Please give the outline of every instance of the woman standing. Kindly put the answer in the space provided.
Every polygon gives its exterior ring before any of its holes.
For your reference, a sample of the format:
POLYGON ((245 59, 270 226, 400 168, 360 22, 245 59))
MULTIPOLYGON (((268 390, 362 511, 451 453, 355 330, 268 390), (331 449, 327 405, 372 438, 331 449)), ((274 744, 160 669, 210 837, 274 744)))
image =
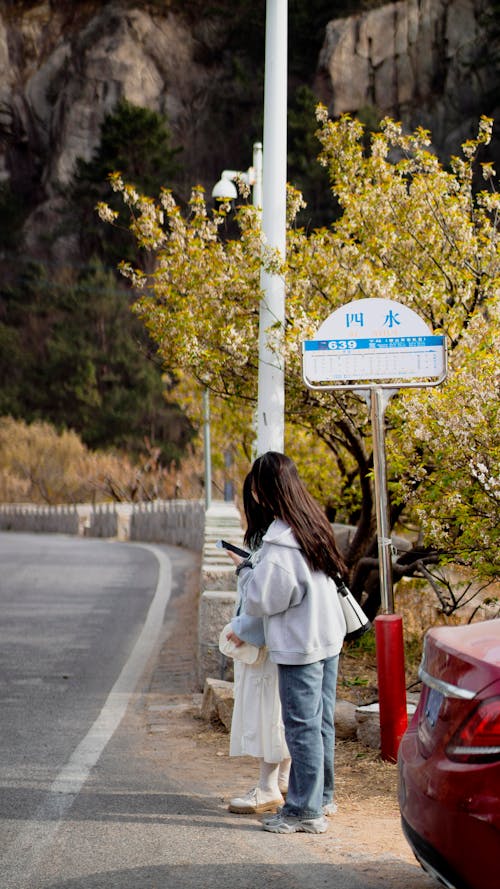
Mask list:
MULTIPOLYGON (((241 797, 231 798, 228 811, 241 814, 262 814, 276 811, 284 802, 282 794, 287 792, 290 766, 290 759, 285 739, 281 711, 276 664, 271 662, 264 648, 265 638, 262 618, 248 616, 245 607, 245 601, 238 582, 240 596, 236 615, 231 622, 231 630, 226 637, 238 645, 243 641, 262 647, 257 663, 248 664, 236 659, 234 663, 234 702, 230 740, 230 756, 253 756, 259 761, 259 777, 257 785, 241 797)), ((253 497, 251 479, 248 475, 243 486, 243 504, 247 526, 243 541, 251 551, 249 562, 257 560, 263 537, 273 519, 273 515, 261 507, 253 497)), ((228 555, 239 565, 241 559, 228 551, 228 555)))
POLYGON ((264 820, 263 829, 277 833, 309 832, 322 834, 327 828, 325 815, 334 812, 334 715, 339 655, 346 630, 334 579, 345 567, 328 520, 301 480, 293 460, 280 453, 270 451, 255 460, 250 473, 251 492, 261 509, 274 517, 263 538, 257 560, 244 560, 238 569, 241 590, 247 615, 264 618, 264 630, 270 660, 278 665, 279 688, 286 739, 292 762, 286 803, 278 814, 264 820))

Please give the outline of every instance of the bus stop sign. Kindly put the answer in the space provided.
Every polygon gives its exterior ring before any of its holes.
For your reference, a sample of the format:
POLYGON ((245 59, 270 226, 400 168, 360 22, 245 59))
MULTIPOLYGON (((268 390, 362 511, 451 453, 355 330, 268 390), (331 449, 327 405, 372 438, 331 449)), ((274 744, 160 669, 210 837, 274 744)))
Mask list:
POLYGON ((369 298, 354 301, 333 312, 319 328, 314 339, 304 341, 302 345, 303 371, 304 382, 310 389, 339 388, 352 388, 372 384, 394 387, 438 385, 447 376, 445 336, 433 335, 423 320, 411 309, 394 301, 377 298, 369 298))

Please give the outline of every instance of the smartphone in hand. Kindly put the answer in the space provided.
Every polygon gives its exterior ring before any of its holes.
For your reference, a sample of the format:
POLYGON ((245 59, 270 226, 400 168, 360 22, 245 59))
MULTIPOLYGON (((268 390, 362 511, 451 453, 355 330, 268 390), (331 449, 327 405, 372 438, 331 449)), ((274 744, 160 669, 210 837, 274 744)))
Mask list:
POLYGON ((240 556, 245 559, 251 554, 247 551, 231 543, 220 539, 216 541, 215 547, 228 550, 240 556))

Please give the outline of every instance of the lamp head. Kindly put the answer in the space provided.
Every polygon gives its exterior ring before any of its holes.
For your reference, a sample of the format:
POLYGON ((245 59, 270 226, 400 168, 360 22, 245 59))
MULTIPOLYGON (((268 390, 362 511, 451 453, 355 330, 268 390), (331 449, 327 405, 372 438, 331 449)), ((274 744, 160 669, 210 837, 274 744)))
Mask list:
POLYGON ((235 200, 238 196, 238 192, 234 182, 230 179, 224 176, 214 185, 211 196, 220 201, 228 201, 235 200))

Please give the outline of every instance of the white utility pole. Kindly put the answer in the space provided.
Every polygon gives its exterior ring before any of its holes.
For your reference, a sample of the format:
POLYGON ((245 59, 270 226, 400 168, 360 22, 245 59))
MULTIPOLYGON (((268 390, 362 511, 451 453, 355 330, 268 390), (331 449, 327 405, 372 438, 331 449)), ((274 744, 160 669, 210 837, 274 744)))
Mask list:
MULTIPOLYGON (((262 219, 264 250, 278 251, 284 260, 286 247, 287 122, 287 50, 288 0, 267 0, 266 13, 266 30, 263 140, 264 144, 262 219)), ((282 276, 263 271, 261 275, 262 298, 260 307, 259 328, 257 431, 257 455, 269 450, 284 451, 284 358, 285 282, 282 276)))

